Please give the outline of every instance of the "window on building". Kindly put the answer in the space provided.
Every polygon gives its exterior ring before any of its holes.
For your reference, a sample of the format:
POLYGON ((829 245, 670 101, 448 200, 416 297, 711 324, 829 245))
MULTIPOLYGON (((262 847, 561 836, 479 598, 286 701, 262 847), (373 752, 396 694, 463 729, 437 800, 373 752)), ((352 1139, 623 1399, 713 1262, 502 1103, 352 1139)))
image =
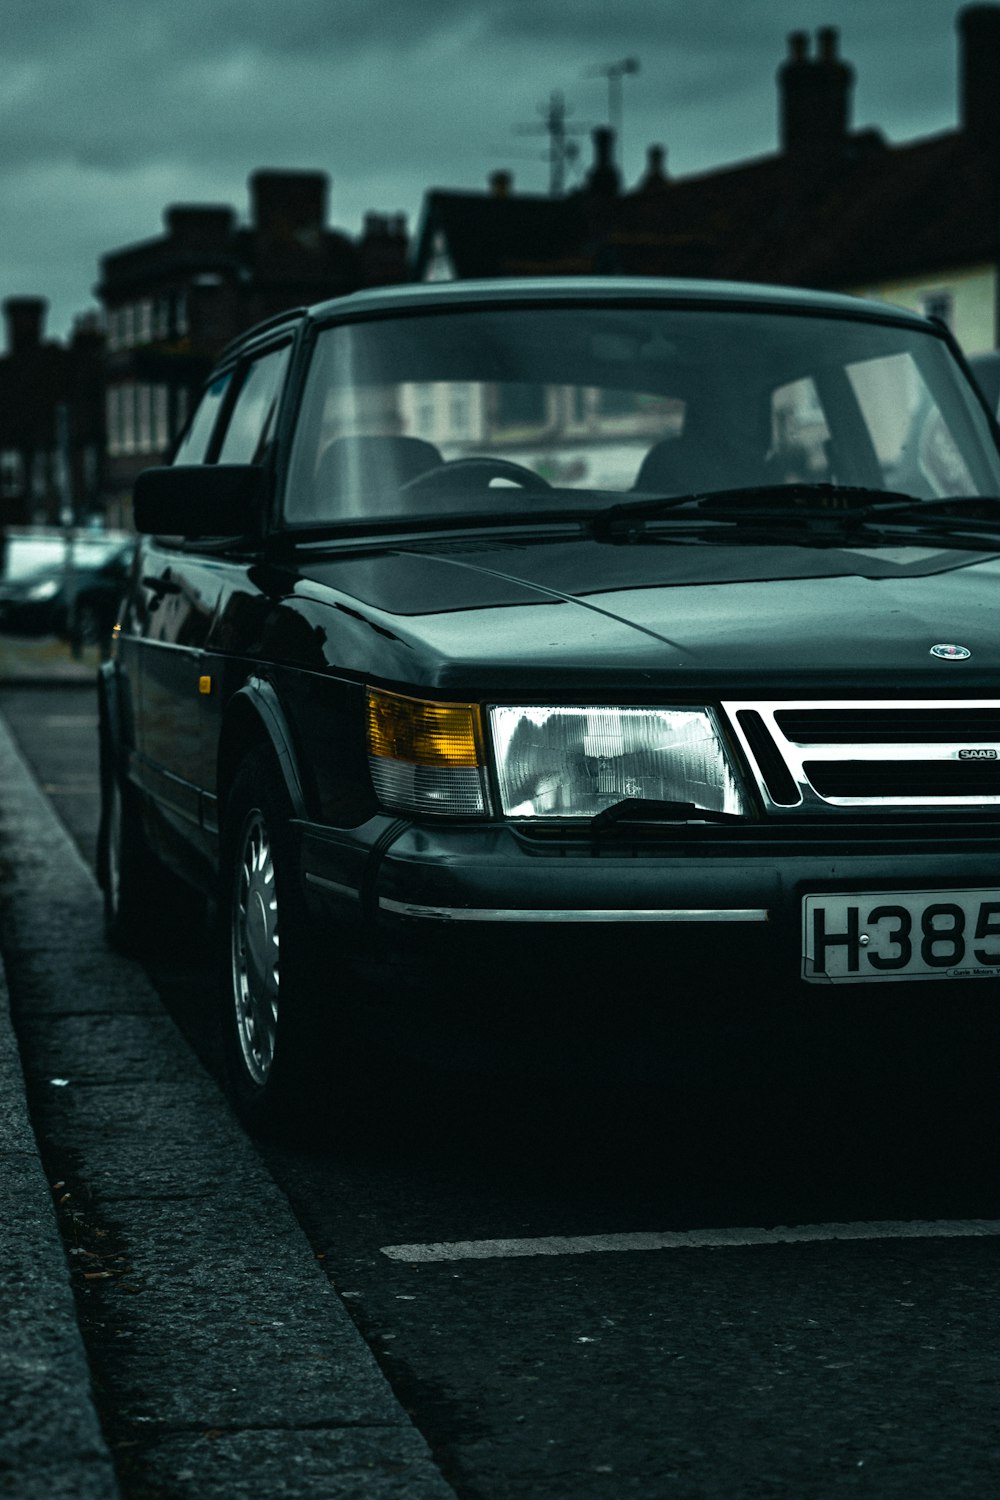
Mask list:
POLYGON ((153 389, 153 450, 160 451, 165 450, 170 441, 169 418, 169 388, 164 384, 157 384, 153 389))
POLYGON ((174 390, 174 406, 171 438, 183 431, 188 419, 190 408, 190 395, 187 387, 179 387, 174 390))
POLYGON ((153 302, 149 299, 144 299, 138 304, 137 313, 137 343, 142 344, 147 344, 152 341, 154 335, 153 330, 153 302))
POLYGON ((218 458, 219 463, 259 463, 272 434, 281 388, 291 346, 286 345, 255 360, 246 372, 230 416, 218 458))
POLYGON ((135 451, 136 432, 135 415, 135 386, 130 383, 120 383, 107 387, 106 398, 107 445, 110 455, 119 455, 135 451))
POLYGON ((117 386, 108 386, 105 393, 105 418, 107 447, 109 455, 116 456, 120 451, 119 412, 119 398, 117 386))
POLYGON ((120 407, 120 449, 122 453, 130 454, 136 452, 136 386, 132 383, 126 382, 119 387, 120 407))
POLYGON ((152 417, 152 388, 146 383, 136 386, 136 449, 141 453, 149 453, 153 446, 152 417))
POLYGON ((13 498, 22 494, 24 486, 24 463, 22 454, 16 449, 0 449, 0 495, 4 498, 13 498))

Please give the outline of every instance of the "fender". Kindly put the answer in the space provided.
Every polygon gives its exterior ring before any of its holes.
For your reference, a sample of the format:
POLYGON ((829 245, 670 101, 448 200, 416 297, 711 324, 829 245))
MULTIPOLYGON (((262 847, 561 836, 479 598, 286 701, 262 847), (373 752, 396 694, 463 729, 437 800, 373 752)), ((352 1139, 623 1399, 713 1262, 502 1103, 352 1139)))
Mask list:
POLYGON ((263 677, 253 676, 235 693, 227 706, 219 746, 218 777, 218 809, 220 813, 228 794, 228 788, 242 752, 248 743, 264 741, 271 746, 285 784, 295 818, 307 817, 306 802, 289 724, 275 687, 263 677))
POLYGON ((100 743, 102 755, 102 777, 110 772, 111 767, 122 770, 127 749, 123 713, 123 696, 119 673, 113 660, 100 663, 97 673, 97 691, 100 743))

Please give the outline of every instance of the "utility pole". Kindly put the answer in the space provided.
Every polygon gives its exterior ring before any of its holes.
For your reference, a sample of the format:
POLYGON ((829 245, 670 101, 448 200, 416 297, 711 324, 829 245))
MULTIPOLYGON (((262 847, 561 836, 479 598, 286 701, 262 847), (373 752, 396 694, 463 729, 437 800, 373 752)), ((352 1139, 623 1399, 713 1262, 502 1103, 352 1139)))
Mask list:
POLYGON ((608 120, 616 140, 619 164, 623 162, 622 142, 623 138, 623 76, 639 74, 640 62, 638 58, 629 57, 619 61, 597 66, 589 70, 587 76, 605 76, 608 83, 608 120))
POLYGON ((585 131, 588 127, 582 124, 567 124, 568 111, 563 94, 555 89, 550 95, 547 104, 537 106, 543 118, 539 124, 513 126, 517 134, 548 134, 550 146, 545 154, 550 166, 549 196, 562 197, 565 190, 566 169, 569 164, 575 161, 579 153, 578 144, 569 137, 585 131))

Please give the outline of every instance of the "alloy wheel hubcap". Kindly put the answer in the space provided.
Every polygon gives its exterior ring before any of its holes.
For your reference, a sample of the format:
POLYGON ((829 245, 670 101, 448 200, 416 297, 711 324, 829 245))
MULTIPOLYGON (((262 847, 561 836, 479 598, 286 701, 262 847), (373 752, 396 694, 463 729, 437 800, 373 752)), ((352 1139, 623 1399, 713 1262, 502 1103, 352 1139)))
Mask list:
POLYGON ((244 823, 234 882, 232 917, 232 967, 236 1028, 246 1074, 258 1087, 266 1084, 273 1061, 279 1002, 279 949, 278 910, 273 856, 268 831, 261 812, 253 810, 244 823))

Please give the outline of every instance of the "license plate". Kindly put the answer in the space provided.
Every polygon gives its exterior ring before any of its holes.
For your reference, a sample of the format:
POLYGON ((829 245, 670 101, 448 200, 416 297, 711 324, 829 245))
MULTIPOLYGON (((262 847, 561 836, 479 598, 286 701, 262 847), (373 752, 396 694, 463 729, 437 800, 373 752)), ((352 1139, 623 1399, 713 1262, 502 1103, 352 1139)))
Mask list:
POLYGON ((994 889, 958 891, 858 892, 805 895, 803 899, 803 979, 818 983, 836 983, 991 978, 1000 978, 1000 890, 994 889))

